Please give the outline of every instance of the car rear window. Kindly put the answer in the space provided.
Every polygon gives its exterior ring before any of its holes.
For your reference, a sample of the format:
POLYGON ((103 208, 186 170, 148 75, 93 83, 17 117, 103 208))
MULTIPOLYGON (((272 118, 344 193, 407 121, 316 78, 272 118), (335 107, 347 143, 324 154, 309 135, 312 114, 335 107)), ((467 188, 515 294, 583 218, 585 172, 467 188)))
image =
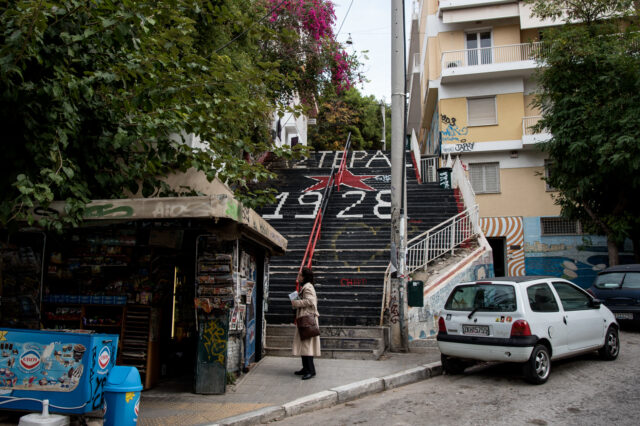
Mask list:
POLYGON ((468 311, 475 310, 479 311, 504 312, 511 312, 516 310, 516 305, 515 291, 513 285, 495 284, 473 284, 457 286, 450 295, 445 305, 445 309, 456 311, 468 311))
POLYGON ((640 272, 629 272, 625 274, 625 277, 623 283, 623 288, 638 289, 640 289, 640 272))
POLYGON ((594 285, 596 288, 603 289, 614 289, 620 287, 625 274, 623 273, 608 273, 602 274, 597 276, 594 285))

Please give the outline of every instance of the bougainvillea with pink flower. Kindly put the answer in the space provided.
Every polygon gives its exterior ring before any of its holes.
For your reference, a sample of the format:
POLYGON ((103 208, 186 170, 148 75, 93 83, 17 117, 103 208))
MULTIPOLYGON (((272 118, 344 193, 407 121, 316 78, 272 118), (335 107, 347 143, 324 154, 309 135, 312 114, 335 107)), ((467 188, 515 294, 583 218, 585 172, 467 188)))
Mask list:
MULTIPOLYGON (((298 61, 299 69, 289 71, 301 72, 303 80, 299 89, 303 92, 322 90, 322 84, 333 84, 338 92, 348 90, 359 79, 358 70, 359 64, 355 55, 348 54, 336 39, 333 29, 335 22, 334 4, 329 0, 264 0, 268 9, 271 13, 269 22, 276 31, 292 32, 298 35, 296 42, 292 42, 290 38, 278 47, 285 65, 294 66, 298 61)), ((281 72, 288 72, 285 68, 281 72)))

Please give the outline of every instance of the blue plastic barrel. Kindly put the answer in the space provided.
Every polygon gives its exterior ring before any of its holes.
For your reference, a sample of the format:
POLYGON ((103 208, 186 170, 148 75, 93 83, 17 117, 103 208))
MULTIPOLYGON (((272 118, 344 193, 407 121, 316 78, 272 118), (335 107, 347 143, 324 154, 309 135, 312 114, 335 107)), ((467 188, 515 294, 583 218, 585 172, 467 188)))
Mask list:
POLYGON ((104 426, 136 426, 138 417, 140 398, 142 387, 139 371, 134 367, 128 366, 114 366, 108 374, 107 381, 104 387, 104 426))

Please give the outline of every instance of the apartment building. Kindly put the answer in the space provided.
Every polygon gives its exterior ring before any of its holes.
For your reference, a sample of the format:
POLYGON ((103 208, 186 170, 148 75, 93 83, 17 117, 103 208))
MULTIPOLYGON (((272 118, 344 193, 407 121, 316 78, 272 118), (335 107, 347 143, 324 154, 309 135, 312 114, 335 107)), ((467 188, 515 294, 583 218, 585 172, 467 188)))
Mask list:
POLYGON ((408 133, 415 132, 422 155, 459 156, 471 181, 480 211, 482 228, 494 251, 495 275, 544 275, 564 276, 585 287, 590 284, 597 271, 607 263, 606 240, 602 237, 582 234, 579 223, 559 218, 560 210, 553 202, 554 191, 541 179, 548 171, 548 159, 538 147, 550 138, 549 134, 534 134, 530 127, 538 121, 540 113, 530 105, 536 91, 535 75, 537 64, 534 58, 536 50, 544 47, 541 37, 543 27, 556 24, 531 17, 530 8, 522 2, 510 0, 422 0, 414 2, 408 59, 407 85, 409 93, 408 133))

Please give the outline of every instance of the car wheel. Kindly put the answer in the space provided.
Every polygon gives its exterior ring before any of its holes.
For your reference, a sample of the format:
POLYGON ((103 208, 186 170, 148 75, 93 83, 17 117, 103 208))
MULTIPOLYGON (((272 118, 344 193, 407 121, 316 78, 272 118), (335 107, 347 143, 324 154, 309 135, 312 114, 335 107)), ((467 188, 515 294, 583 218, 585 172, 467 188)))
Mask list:
POLYGON ((545 345, 539 344, 534 347, 534 348, 528 361, 524 365, 524 376, 527 381, 534 384, 542 384, 546 382, 549 376, 551 369, 551 363, 549 354, 549 350, 545 345))
POLYGON ((618 356, 620 349, 620 344, 617 327, 610 326, 607 331, 605 338, 605 342, 603 347, 599 351, 600 357, 604 360, 615 360, 618 356))
POLYGON ((466 367, 463 361, 457 358, 447 356, 442 354, 441 357, 441 362, 443 370, 446 374, 452 375, 461 374, 466 367))

